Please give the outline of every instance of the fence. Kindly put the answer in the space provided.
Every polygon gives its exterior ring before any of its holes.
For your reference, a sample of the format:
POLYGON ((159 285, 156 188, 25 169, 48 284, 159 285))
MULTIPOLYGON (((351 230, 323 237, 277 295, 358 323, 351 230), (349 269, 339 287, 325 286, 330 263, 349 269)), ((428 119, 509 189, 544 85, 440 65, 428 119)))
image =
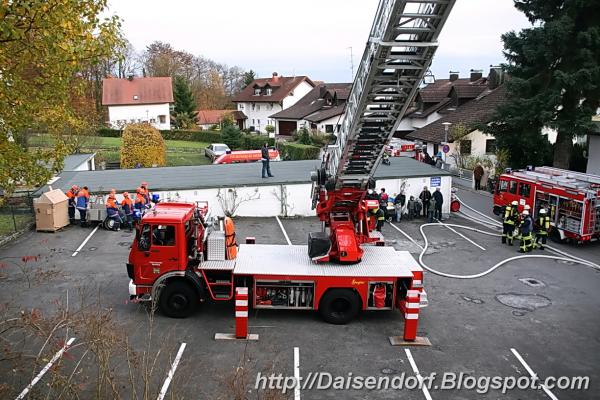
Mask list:
POLYGON ((11 197, 5 198, 3 203, 0 207, 0 241, 9 236, 28 227, 32 223, 34 222, 33 199, 30 192, 22 192, 20 193, 16 193, 11 197))

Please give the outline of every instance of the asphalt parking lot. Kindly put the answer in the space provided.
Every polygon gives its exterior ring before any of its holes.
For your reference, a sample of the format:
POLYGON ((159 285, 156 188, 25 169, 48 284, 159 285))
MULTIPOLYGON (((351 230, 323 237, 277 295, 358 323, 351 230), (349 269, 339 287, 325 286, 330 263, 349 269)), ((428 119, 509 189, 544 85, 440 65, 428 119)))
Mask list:
MULTIPOLYGON (((399 312, 364 313, 347 326, 336 326, 323 323, 316 313, 268 310, 252 311, 250 315, 250 331, 261 335, 258 342, 215 342, 213 337, 216 332, 234 332, 233 306, 228 304, 203 304, 200 311, 186 320, 169 319, 158 314, 151 320, 145 306, 128 302, 126 264, 132 233, 97 230, 74 256, 76 251, 93 229, 69 227, 63 231, 53 234, 31 232, 0 250, 0 258, 4 263, 0 285, 0 301, 16 310, 39 309, 41 313, 50 314, 69 296, 72 308, 84 296, 100 303, 103 310, 109 310, 116 327, 128 335, 130 345, 137 351, 149 350, 154 368, 147 386, 151 398, 157 398, 178 353, 186 343, 165 398, 205 399, 234 398, 228 387, 235 372, 247 374, 246 397, 252 399, 259 398, 254 387, 257 372, 294 376, 294 360, 298 361, 300 376, 324 371, 334 376, 416 376, 416 368, 424 378, 432 373, 462 373, 476 377, 517 377, 529 375, 528 369, 540 377, 589 376, 589 389, 585 391, 553 390, 512 390, 505 394, 498 390, 479 393, 474 389, 446 390, 345 390, 301 390, 300 397, 307 399, 397 399, 505 399, 597 399, 600 392, 600 318, 597 311, 600 306, 600 271, 572 263, 545 259, 525 259, 510 263, 484 277, 471 280, 448 279, 426 272, 424 282, 430 305, 421 311, 418 332, 431 340, 431 347, 391 347, 387 337, 401 334, 404 322, 399 312), (41 256, 39 260, 16 266, 23 256, 41 256), (39 270, 48 272, 41 278, 36 278, 39 270), (27 275, 27 267, 36 272, 27 275)), ((443 226, 425 228, 431 245, 424 259, 427 265, 444 272, 459 274, 479 273, 499 261, 517 254, 518 247, 501 246, 499 238, 458 230, 463 236, 443 226)), ((255 236, 258 243, 287 245, 276 218, 237 218, 237 237, 255 236)), ((417 258, 423 244, 419 228, 424 221, 420 219, 384 227, 385 242, 399 250, 408 250, 417 258)), ((280 220, 292 244, 305 244, 307 233, 320 227, 316 218, 280 220)), ((0 369, 9 398, 13 398, 32 381, 33 374, 17 374, 4 364, 0 369)), ((600 264, 600 246, 596 243, 582 248, 561 246, 566 251, 600 264)), ((83 355, 74 347, 70 356, 60 361, 62 368, 72 370, 83 355)), ((113 374, 126 382, 130 376, 127 361, 121 360, 115 363, 113 374)), ((463 190, 461 197, 484 211, 486 198, 463 190)), ((454 216, 446 222, 485 228, 461 216, 454 216)), ((36 354, 42 344, 37 341, 27 341, 21 345, 25 351, 36 354)), ((32 391, 41 395, 53 389, 44 384, 44 376, 32 391)), ((121 398, 133 398, 132 389, 123 384, 121 398)), ((85 340, 76 329, 66 336, 75 338, 75 344, 85 340)), ((82 389, 92 394, 96 390, 91 383, 82 389)), ((114 358, 125 357, 115 351, 114 358)), ((295 398, 290 394, 279 398, 295 398)))

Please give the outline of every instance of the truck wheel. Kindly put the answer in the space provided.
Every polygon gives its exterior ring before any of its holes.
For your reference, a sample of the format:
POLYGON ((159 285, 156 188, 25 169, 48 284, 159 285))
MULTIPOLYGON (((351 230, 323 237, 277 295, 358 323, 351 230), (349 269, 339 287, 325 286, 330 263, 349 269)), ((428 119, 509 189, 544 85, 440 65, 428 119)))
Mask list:
POLYGON ((319 306, 319 311, 325 321, 334 324, 346 324, 356 317, 360 309, 360 299, 356 293, 348 289, 332 289, 325 294, 320 301, 319 306))
POLYGON ((185 318, 191 315, 196 309, 199 302, 197 294, 191 286, 184 282, 178 281, 174 281, 166 285, 159 296, 159 307, 161 312, 168 317, 177 318, 185 318))
POLYGON ((550 238, 553 242, 558 243, 562 243, 564 242, 562 238, 558 229, 552 229, 550 232, 550 238))

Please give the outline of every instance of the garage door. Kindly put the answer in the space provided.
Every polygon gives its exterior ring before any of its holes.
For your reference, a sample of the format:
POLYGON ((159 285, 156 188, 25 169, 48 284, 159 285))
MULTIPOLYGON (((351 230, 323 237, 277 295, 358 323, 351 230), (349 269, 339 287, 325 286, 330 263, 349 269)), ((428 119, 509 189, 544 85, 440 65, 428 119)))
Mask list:
POLYGON ((279 126, 279 135, 291 135, 293 131, 297 130, 297 122, 295 121, 280 121, 278 122, 279 126))

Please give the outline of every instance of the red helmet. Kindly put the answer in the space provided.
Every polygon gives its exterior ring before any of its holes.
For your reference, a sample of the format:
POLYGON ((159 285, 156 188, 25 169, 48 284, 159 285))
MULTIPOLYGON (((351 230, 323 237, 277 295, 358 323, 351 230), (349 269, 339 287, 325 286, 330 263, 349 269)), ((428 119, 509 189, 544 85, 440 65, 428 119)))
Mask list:
POLYGON ((136 193, 139 193, 143 190, 141 189, 143 188, 139 187, 137 188, 136 189, 136 193))
POLYGON ((124 192, 123 195, 124 197, 128 197, 129 195, 129 193, 128 192, 124 192))
POLYGON ((78 186, 77 185, 73 185, 71 188, 71 190, 78 190, 78 186))
POLYGON ((140 186, 142 186, 143 187, 148 185, 148 183, 144 181, 142 181, 140 186))

